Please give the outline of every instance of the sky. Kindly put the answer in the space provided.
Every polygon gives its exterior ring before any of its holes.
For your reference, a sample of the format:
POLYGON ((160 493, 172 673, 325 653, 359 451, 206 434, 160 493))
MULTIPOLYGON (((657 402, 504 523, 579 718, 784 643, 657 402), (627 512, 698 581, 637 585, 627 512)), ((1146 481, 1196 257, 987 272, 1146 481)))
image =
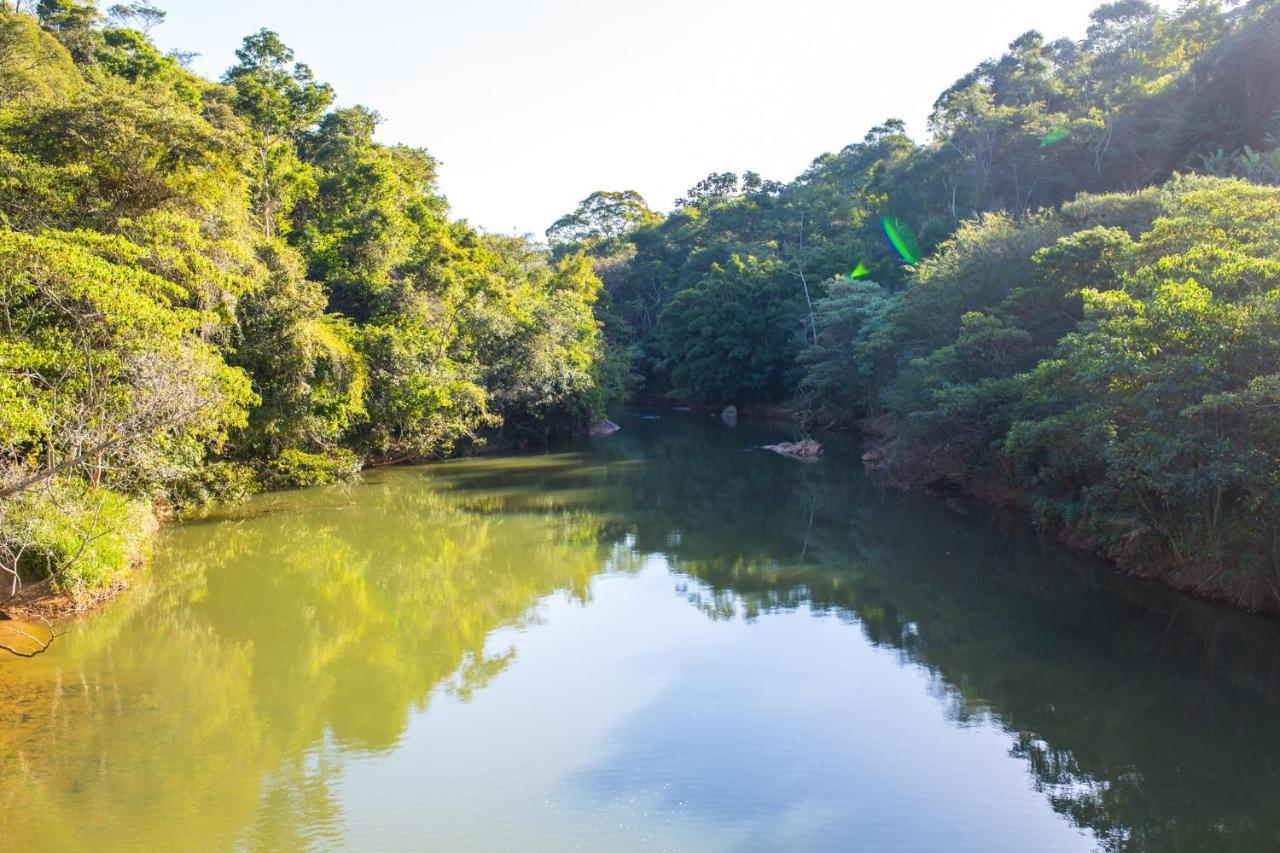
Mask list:
POLYGON ((325 0, 155 0, 170 16, 151 36, 162 48, 199 52, 192 68, 215 79, 230 65, 242 37, 263 27, 277 31, 319 78, 335 86, 339 107, 362 103, 383 115, 379 140, 427 148, 440 162, 440 187, 455 214, 490 232, 542 234, 550 224, 595 190, 635 189, 661 211, 710 171, 755 171, 770 179, 791 180, 824 152, 839 150, 888 117, 901 117, 921 140, 936 95, 982 60, 995 57, 1020 34, 1034 27, 1049 39, 1082 37, 1098 0, 636 0, 447 0, 384 0, 378 3, 325 0))

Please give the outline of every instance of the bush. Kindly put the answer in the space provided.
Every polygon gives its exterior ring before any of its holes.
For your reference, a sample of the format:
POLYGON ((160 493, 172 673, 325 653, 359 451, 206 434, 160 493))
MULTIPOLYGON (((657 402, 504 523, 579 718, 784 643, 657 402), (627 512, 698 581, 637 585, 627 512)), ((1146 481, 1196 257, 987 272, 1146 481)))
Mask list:
POLYGON ((118 583, 144 555, 156 526, 149 505, 107 489, 72 481, 59 481, 21 493, 0 504, 0 565, 11 584, 15 569, 25 581, 51 578, 55 589, 81 601, 118 583))
POLYGON ((235 462, 220 461, 207 464, 177 483, 171 496, 175 509, 183 509, 200 506, 220 501, 232 501, 241 499, 260 490, 261 486, 253 467, 235 462))
POLYGON ((346 449, 333 449, 320 453, 312 453, 294 449, 286 449, 275 459, 268 463, 264 477, 265 484, 271 488, 286 488, 315 486, 328 484, 352 477, 359 472, 361 465, 356 455, 346 449))

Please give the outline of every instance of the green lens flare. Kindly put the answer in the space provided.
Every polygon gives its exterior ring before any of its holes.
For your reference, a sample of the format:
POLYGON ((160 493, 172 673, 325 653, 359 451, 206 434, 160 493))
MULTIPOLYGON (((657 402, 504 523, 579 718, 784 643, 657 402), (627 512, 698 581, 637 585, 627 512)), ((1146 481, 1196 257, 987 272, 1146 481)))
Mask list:
POLYGON ((913 233, 903 222, 893 217, 885 217, 882 221, 884 232, 898 253, 907 264, 913 265, 919 262, 920 252, 918 244, 913 233))
POLYGON ((1047 147, 1058 143, 1067 138, 1068 132, 1066 128, 1061 126, 1054 126, 1043 138, 1040 144, 1041 147, 1047 147))
POLYGON ((859 262, 855 269, 850 273, 849 278, 854 279, 860 279, 870 275, 870 271, 867 267, 864 262, 859 262))

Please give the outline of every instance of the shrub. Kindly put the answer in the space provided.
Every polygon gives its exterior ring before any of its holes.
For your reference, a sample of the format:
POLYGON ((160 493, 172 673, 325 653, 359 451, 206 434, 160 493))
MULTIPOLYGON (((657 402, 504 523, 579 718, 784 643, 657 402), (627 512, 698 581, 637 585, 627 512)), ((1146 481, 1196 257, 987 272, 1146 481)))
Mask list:
POLYGON ((181 480, 174 486, 171 498, 176 509, 184 509, 208 504, 219 501, 232 501, 241 499, 260 490, 261 485, 253 468, 244 464, 226 461, 219 461, 204 465, 198 470, 181 480))
POLYGON ((54 588, 80 601, 119 582, 144 555, 156 526, 149 505, 105 488, 91 486, 79 481, 64 480, 23 492, 0 504, 0 565, 11 584, 15 571, 25 580, 51 578, 54 588))
POLYGON ((343 449, 332 449, 319 454, 293 449, 286 449, 275 459, 268 463, 264 478, 266 485, 271 488, 303 487, 324 485, 354 476, 361 469, 360 461, 353 452, 343 449))

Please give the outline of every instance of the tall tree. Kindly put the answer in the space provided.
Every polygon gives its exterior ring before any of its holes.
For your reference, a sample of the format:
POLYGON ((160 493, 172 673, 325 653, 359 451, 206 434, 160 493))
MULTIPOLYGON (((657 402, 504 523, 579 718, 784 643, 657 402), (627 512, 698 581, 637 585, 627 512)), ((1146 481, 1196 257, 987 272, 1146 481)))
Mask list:
POLYGON ((649 208, 643 197, 633 190, 620 191, 596 191, 581 201, 572 213, 567 214, 556 221, 546 232, 547 241, 554 246, 572 244, 596 244, 623 236, 638 227, 660 221, 660 216, 649 208))
POLYGON ((223 79, 235 89, 234 106, 257 134, 258 166, 256 178, 255 198, 262 229, 269 238, 276 232, 293 196, 306 178, 292 147, 301 133, 312 125, 333 102, 333 90, 327 83, 317 82, 311 69, 304 63, 294 61, 294 52, 272 31, 264 29, 245 38, 236 55, 238 62, 226 72, 223 79))

